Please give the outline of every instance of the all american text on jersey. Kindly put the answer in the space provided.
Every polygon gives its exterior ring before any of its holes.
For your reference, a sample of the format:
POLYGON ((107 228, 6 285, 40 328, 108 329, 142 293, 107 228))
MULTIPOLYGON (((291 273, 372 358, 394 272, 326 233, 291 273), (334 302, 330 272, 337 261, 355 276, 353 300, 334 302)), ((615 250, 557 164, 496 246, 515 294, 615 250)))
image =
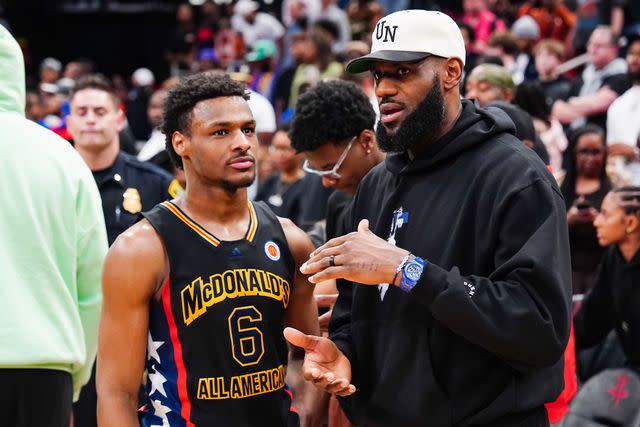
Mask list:
POLYGON ((239 376, 235 376, 228 378, 222 377, 200 378, 198 384, 197 398, 209 400, 232 399, 239 399, 261 394, 272 392, 280 389, 285 386, 285 371, 283 366, 279 365, 277 368, 269 369, 239 376))

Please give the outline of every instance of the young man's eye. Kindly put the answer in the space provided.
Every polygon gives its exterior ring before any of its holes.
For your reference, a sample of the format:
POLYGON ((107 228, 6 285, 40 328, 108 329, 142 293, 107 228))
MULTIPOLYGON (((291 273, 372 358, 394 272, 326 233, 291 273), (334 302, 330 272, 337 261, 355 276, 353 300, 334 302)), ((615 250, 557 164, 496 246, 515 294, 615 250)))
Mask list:
POLYGON ((243 129, 243 132, 248 135, 253 135, 255 132, 255 128, 253 127, 248 127, 243 129))
POLYGON ((213 132, 213 135, 219 136, 223 136, 228 134, 228 131, 225 129, 220 129, 213 132))

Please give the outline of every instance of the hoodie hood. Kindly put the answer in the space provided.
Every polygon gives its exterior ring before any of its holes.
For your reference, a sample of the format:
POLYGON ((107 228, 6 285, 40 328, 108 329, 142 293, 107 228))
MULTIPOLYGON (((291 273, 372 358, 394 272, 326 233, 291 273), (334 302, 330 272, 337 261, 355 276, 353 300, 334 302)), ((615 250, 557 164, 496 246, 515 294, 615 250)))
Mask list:
POLYGON ((433 142, 429 148, 417 158, 411 161, 406 152, 389 154, 386 158, 385 165, 388 170, 395 174, 409 174, 431 169, 464 151, 472 149, 476 146, 490 140, 501 134, 509 134, 513 136, 516 132, 514 123, 505 112, 495 108, 489 109, 478 108, 471 100, 463 100, 461 114, 454 126, 450 131, 439 139, 433 142))
POLYGON ((16 113, 24 116, 25 102, 25 80, 24 61, 21 49, 15 39, 4 26, 0 25, 0 75, 2 78, 0 81, 0 113, 16 113))

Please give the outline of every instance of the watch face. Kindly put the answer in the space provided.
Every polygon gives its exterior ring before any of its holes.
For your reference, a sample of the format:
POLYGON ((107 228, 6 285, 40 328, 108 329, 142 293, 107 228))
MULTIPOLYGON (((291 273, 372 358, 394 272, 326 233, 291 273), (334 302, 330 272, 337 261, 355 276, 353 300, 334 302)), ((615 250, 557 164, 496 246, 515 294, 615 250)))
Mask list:
POLYGON ((407 264, 404 271, 407 278, 413 281, 415 281, 419 280, 423 270, 423 268, 420 264, 415 262, 410 262, 412 263, 407 264))

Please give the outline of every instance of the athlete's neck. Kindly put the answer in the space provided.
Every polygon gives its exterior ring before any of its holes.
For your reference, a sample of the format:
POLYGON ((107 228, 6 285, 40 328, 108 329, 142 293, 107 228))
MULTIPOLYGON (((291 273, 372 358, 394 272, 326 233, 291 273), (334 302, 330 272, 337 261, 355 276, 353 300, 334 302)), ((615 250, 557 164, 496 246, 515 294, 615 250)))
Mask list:
POLYGON ((240 188, 233 190, 227 189, 221 186, 214 186, 203 183, 196 179, 188 180, 187 189, 182 197, 176 201, 179 207, 185 211, 190 217, 212 234, 221 240, 230 241, 241 239, 246 233, 250 219, 248 204, 247 188, 240 188))

